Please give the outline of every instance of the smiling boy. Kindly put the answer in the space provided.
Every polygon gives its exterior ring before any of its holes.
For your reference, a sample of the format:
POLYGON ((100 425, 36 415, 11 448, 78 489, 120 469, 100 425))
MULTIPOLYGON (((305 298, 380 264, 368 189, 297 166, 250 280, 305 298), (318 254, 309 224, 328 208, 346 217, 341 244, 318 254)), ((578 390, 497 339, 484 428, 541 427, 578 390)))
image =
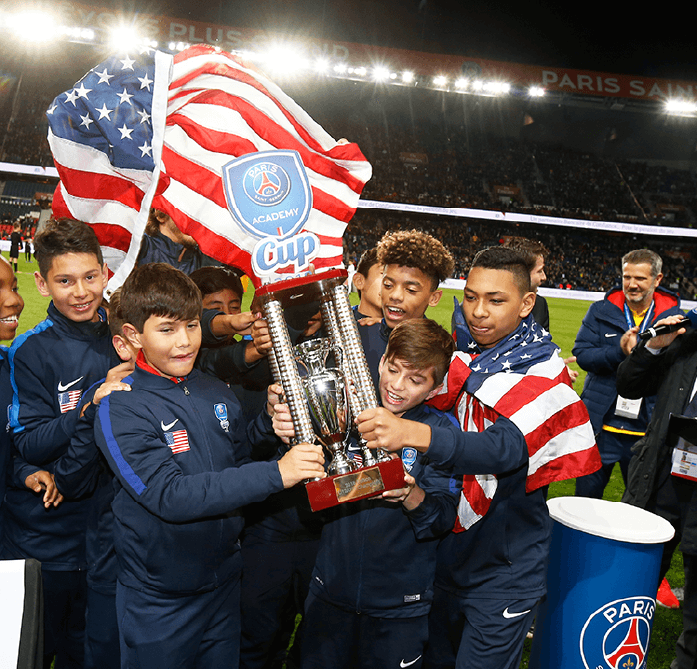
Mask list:
POLYGON ((306 479, 324 476, 322 449, 305 443, 294 447, 278 461, 250 463, 239 401, 224 383, 193 369, 201 340, 200 318, 202 309, 201 292, 188 276, 164 263, 140 265, 123 284, 118 315, 124 322, 121 330, 138 353, 134 373, 123 380, 131 389, 130 393, 114 392, 100 402, 95 421, 95 439, 121 486, 112 505, 115 518, 114 541, 119 566, 116 598, 123 666, 170 669, 175 666, 238 667, 239 655, 240 617, 239 612, 241 561, 238 538, 244 522, 239 508, 306 479))
MULTIPOLYGON (((47 319, 15 340, 9 355, 13 400, 9 419, 16 451, 28 464, 53 473, 56 462, 68 447, 79 417, 78 403, 83 393, 96 381, 103 378, 116 358, 113 352, 104 310, 100 308, 108 274, 94 230, 84 223, 69 219, 49 220, 36 236, 35 246, 39 269, 34 276, 39 293, 51 298, 47 319)), ((2 558, 36 558, 42 563, 45 613, 44 620, 45 633, 44 654, 47 662, 56 654, 57 666, 82 666, 85 595, 85 526, 91 503, 90 499, 62 503, 59 507, 45 510, 41 494, 11 484, 6 495, 6 524, 2 550, 2 558)))
POLYGON ((382 268, 381 291, 380 295, 383 318, 382 322, 360 327, 359 331, 371 374, 377 389, 378 383, 378 366, 386 347, 391 330, 399 323, 424 316, 428 307, 437 305, 442 295, 439 284, 451 275, 454 265, 453 257, 440 241, 428 234, 417 230, 388 232, 377 245, 377 262, 382 268))
MULTIPOLYGON (((344 504, 332 509, 324 527, 305 609, 302 666, 308 669, 366 669, 370 667, 421 667, 427 633, 427 616, 432 603, 437 537, 450 528, 435 521, 427 538, 418 539, 399 501, 407 508, 422 491, 419 485, 429 476, 433 485, 427 489, 432 496, 449 495, 449 472, 445 470, 435 474, 429 460, 412 448, 404 448, 399 453, 404 463, 408 485, 402 490, 383 493, 383 497, 344 504)), ((453 339, 436 321, 421 318, 405 321, 392 330, 387 348, 380 365, 380 398, 385 411, 434 427, 452 425, 454 419, 424 405, 440 388, 454 349, 453 339)))
POLYGON ((427 496, 409 512, 417 532, 429 533, 435 518, 449 518, 450 527, 457 520, 456 530, 446 536, 439 546, 434 601, 429 622, 427 666, 442 669, 517 669, 524 641, 539 600, 546 590, 545 574, 551 527, 543 489, 550 482, 588 473, 600 465, 586 409, 570 386, 566 368, 548 334, 540 329, 530 314, 535 301, 525 260, 514 250, 499 247, 482 250, 474 259, 468 278, 462 307, 465 323, 458 337, 458 352, 450 365, 445 392, 432 400, 441 409, 455 408, 462 430, 430 426, 397 418, 381 410, 369 410, 359 416, 359 431, 373 445, 393 451, 409 446, 458 473, 459 494, 448 497, 427 496))

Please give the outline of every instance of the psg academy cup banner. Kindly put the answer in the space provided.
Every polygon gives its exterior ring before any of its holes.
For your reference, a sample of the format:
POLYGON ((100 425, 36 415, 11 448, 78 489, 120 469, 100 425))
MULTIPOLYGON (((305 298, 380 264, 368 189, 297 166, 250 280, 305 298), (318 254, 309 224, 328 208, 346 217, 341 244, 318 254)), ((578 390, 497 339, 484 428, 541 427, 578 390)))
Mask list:
POLYGON ((373 169, 355 144, 333 139, 302 109, 262 73, 240 59, 217 48, 199 44, 174 56, 151 48, 115 55, 93 68, 73 88, 58 96, 47 111, 49 126, 48 138, 61 181, 53 200, 53 216, 69 216, 93 225, 112 273, 109 292, 121 285, 135 264, 151 206, 170 215, 181 231, 195 238, 202 252, 249 275, 256 287, 280 277, 306 272, 311 264, 316 271, 342 266, 342 236, 373 169))

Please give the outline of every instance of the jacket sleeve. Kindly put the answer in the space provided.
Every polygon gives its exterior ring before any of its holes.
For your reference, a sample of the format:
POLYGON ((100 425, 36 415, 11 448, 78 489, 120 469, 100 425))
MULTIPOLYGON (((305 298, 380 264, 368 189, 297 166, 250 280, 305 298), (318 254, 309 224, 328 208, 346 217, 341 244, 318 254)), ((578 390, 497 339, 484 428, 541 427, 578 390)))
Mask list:
POLYGON ((278 458, 285 446, 280 438, 275 433, 273 429, 272 420, 265 407, 256 418, 247 425, 247 438, 249 445, 252 461, 267 460, 278 458))
POLYGON ((12 429, 15 446, 20 454, 27 463, 41 467, 58 458, 64 451, 74 431, 79 415, 79 406, 64 413, 59 413, 56 407, 56 392, 49 388, 53 381, 52 375, 41 367, 42 360, 30 359, 29 351, 22 347, 10 356, 10 370, 13 389, 13 402, 10 414, 10 425, 12 429))
POLYGON ((55 481, 59 491, 68 499, 77 499, 86 495, 93 493, 97 486, 102 467, 102 456, 94 440, 94 424, 97 408, 92 402, 95 392, 100 384, 95 384, 86 395, 80 405, 82 407, 89 403, 83 414, 77 422, 76 429, 66 451, 56 462, 54 473, 55 481))
POLYGON ((619 333, 615 336, 608 338, 602 336, 600 323, 596 317, 596 305, 592 304, 583 320, 571 353, 577 358, 578 365, 585 371, 603 375, 610 375, 615 373, 620 363, 624 360, 625 356, 620 346, 621 337, 619 333))
POLYGON ((517 469, 528 461, 528 451, 524 436, 517 426, 501 415, 490 427, 481 432, 465 432, 453 424, 431 428, 431 441, 427 454, 430 459, 442 466, 449 467, 458 474, 501 474, 517 469))
POLYGON ((421 504, 413 510, 405 512, 411 523, 417 538, 422 539, 436 538, 450 531, 454 526, 457 515, 457 507, 459 496, 459 489, 457 483, 457 479, 450 468, 442 467, 429 461, 417 481, 418 485, 423 489, 425 496, 421 504))
MULTIPOLYGON (((95 436, 98 446, 125 490, 140 504, 151 513, 167 522, 185 522, 231 512, 247 504, 264 500, 270 494, 284 489, 277 462, 255 462, 225 469, 194 474, 184 474, 170 449, 161 438, 155 426, 135 408, 122 402, 113 402, 110 396, 100 402, 95 425, 95 436)), ((246 448, 234 434, 236 430, 230 430, 231 447, 236 454, 246 448)))
POLYGON ((638 345, 631 354, 622 363, 618 368, 616 381, 618 394, 632 400, 656 395, 661 385, 665 373, 675 361, 682 347, 684 337, 678 337, 668 348, 656 353, 651 353, 644 344, 638 345))

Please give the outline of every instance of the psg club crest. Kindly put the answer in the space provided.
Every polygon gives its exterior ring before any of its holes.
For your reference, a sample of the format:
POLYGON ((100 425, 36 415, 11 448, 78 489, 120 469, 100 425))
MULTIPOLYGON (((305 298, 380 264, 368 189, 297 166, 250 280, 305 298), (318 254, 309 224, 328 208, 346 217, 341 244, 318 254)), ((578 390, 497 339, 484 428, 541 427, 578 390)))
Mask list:
POLYGON ((312 207, 312 192, 307 174, 298 152, 290 150, 273 150, 248 154, 235 159, 223 167, 223 179, 228 207, 234 218, 245 232, 260 239, 252 254, 252 265, 258 276, 270 275, 280 269, 291 267, 296 271, 306 269, 310 261, 319 252, 319 239, 312 233, 299 234, 309 217, 312 207))
POLYGON ((586 669, 644 669, 650 637, 651 623, 655 610, 655 600, 649 597, 630 597, 606 604, 591 615, 586 622, 581 632, 580 641, 580 651, 586 669))

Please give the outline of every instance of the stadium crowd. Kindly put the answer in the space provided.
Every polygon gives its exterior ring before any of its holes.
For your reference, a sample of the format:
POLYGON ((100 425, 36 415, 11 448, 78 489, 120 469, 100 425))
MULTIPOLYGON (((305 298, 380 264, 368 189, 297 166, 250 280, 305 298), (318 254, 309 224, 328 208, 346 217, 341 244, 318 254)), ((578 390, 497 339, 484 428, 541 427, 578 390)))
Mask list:
MULTIPOLYGON (((502 243, 506 238, 520 236, 539 240, 550 252, 546 262, 546 280, 543 287, 605 292, 617 284, 619 273, 619 261, 627 247, 628 235, 596 231, 590 234, 584 229, 567 227, 557 228, 532 224, 522 224, 466 220, 422 214, 403 214, 370 209, 358 209, 344 237, 347 259, 354 262, 389 230, 417 228, 422 229, 442 240, 453 251, 455 258, 453 278, 465 278, 468 266, 475 254, 483 248, 502 243)), ((643 245, 672 260, 665 269, 664 285, 681 294, 684 299, 697 299, 697 272, 692 257, 697 248, 697 243, 682 239, 679 252, 672 238, 633 239, 631 243, 643 245)))
MULTIPOLYGON (((357 142, 373 166, 373 177, 364 190, 363 198, 433 206, 479 208, 592 220, 618 220, 645 224, 690 227, 697 226, 696 178, 692 171, 636 160, 615 159, 594 153, 571 150, 556 143, 529 141, 524 136, 503 138, 486 132, 473 136, 470 128, 457 124, 419 123, 418 128, 392 119, 379 121, 367 113, 360 122, 332 119, 342 133, 357 142)), ((44 113, 53 99, 43 88, 27 83, 20 96, 21 114, 12 115, 8 104, 0 116, 0 128, 10 128, 3 136, 1 161, 52 167, 53 161, 46 139, 47 125, 44 113)))

